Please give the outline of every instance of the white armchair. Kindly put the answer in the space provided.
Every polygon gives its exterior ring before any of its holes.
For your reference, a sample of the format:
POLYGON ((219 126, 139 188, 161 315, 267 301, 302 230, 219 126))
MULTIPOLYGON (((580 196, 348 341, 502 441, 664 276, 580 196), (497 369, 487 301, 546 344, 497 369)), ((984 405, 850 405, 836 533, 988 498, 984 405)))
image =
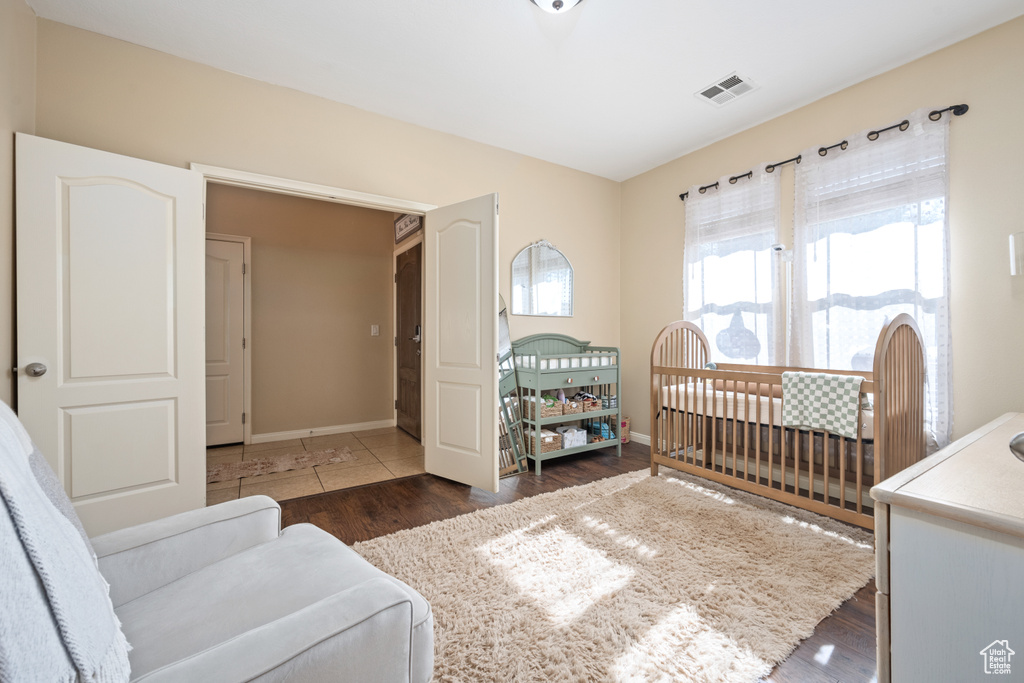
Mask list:
MULTIPOLYGON (((40 672, 75 667, 79 680, 96 676, 78 652, 74 619, 55 619, 43 629, 46 637, 20 638, 19 622, 35 622, 62 611, 77 590, 60 590, 64 568, 81 584, 84 572, 97 572, 87 550, 90 539, 98 562, 98 573, 109 582, 109 599, 131 651, 128 655, 131 681, 428 681, 433 668, 433 619, 429 605, 415 590, 375 568, 333 536, 312 525, 298 524, 280 531, 280 506, 265 496, 245 498, 87 539, 50 470, 40 471, 38 451, 11 454, 13 440, 3 438, 5 429, 22 429, 0 419, 0 554, 0 587, 26 604, 27 613, 17 613, 9 600, 0 606, 0 678, 32 680, 40 672), (47 535, 54 525, 62 535, 53 560, 24 539, 47 535), (53 517, 41 526, 22 515, 40 502, 54 509, 29 517, 53 517), (24 458, 32 467, 4 466, 24 458), (67 543, 84 545, 68 555, 67 543), (82 556, 89 567, 67 558, 82 556)), ((0 418, 14 416, 4 405, 0 418)))

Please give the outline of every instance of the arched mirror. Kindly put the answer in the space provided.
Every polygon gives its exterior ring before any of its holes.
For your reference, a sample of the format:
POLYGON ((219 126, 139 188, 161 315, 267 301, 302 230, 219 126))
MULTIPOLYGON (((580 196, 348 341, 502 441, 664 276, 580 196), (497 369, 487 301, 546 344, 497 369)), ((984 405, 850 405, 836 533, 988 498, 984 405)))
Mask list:
POLYGON ((531 315, 572 317, 573 313, 573 269, 567 258, 556 248, 544 239, 523 249, 515 258, 512 265, 511 313, 515 315, 531 315))

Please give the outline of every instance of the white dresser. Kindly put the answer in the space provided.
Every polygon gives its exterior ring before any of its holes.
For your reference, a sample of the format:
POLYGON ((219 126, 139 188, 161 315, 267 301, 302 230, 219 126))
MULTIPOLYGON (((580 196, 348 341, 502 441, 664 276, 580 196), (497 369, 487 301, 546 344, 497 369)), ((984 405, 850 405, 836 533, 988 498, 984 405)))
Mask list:
POLYGON ((875 502, 878 665, 878 683, 1000 681, 1024 681, 1024 464, 1009 451, 1010 437, 1024 430, 1024 414, 1006 414, 870 490, 875 502))

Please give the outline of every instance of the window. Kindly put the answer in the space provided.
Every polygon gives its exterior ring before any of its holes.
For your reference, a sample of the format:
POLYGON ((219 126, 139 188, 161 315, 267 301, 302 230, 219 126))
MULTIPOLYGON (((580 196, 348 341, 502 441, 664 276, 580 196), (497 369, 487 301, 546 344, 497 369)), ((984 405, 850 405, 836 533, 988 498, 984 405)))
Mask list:
POLYGON ((927 354, 926 416, 934 447, 948 444, 951 432, 950 403, 951 389, 949 307, 949 243, 946 215, 946 161, 948 117, 932 123, 924 110, 907 119, 912 123, 906 131, 892 130, 872 142, 862 133, 850 139, 849 148, 820 157, 815 151, 805 152, 796 172, 796 207, 794 233, 794 289, 792 318, 791 361, 794 365, 838 369, 871 370, 877 334, 885 322, 901 312, 913 315, 921 330, 927 354))
POLYGON ((778 258, 771 247, 778 242, 779 208, 779 174, 768 174, 762 166, 749 176, 739 176, 733 184, 726 177, 703 193, 696 187, 690 189, 686 203, 684 290, 684 318, 696 322, 706 334, 712 346, 712 359, 772 365, 781 356, 784 336, 780 313, 778 258))

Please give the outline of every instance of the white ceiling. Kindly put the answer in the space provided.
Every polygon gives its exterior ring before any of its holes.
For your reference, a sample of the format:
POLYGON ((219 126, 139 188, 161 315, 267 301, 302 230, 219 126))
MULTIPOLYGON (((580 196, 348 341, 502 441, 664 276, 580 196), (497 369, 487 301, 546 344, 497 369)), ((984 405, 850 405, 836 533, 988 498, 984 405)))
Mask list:
POLYGON ((623 180, 1024 13, 1021 0, 731 0, 585 0, 568 14, 551 15, 522 0, 27 0, 38 15, 274 84, 286 86, 370 111, 617 180, 623 180), (694 98, 693 92, 734 71, 756 82, 758 89, 720 108, 694 98))

